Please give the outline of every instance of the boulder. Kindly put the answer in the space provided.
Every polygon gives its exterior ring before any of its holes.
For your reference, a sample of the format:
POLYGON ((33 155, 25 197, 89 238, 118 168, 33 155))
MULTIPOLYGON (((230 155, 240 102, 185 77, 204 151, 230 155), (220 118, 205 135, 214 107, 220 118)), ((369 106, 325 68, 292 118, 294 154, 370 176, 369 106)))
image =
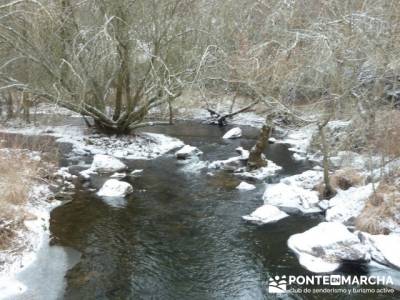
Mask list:
POLYGON ((113 174, 109 177, 111 178, 118 179, 122 179, 128 176, 127 175, 127 174, 122 172, 122 173, 117 172, 113 174))
POLYGON ((209 168, 214 169, 219 169, 231 171, 235 171, 240 168, 245 167, 245 161, 240 157, 242 156, 238 156, 236 157, 232 157, 228 159, 224 160, 219 160, 212 162, 208 165, 209 168))
POLYGON ((104 184, 100 190, 98 191, 97 195, 103 197, 124 197, 129 194, 133 192, 133 188, 132 187, 129 183, 120 181, 115 179, 108 179, 104 184))
POLYGON ((231 139, 240 138, 242 135, 242 130, 238 127, 234 127, 236 128, 233 128, 224 134, 223 139, 231 139))
POLYGON ((255 224, 259 225, 276 222, 284 218, 288 217, 288 214, 287 214, 276 207, 271 205, 265 204, 257 209, 249 215, 243 216, 242 218, 247 221, 255 224))
POLYGON ((367 185, 359 187, 353 187, 345 191, 339 190, 335 197, 331 198, 329 201, 329 208, 326 212, 326 221, 335 221, 344 223, 348 222, 357 217, 362 211, 365 205, 367 200, 373 192, 372 184, 367 185))
POLYGON ((360 234, 362 238, 363 242, 369 249, 372 259, 376 261, 381 264, 396 268, 396 269, 400 269, 400 253, 398 248, 400 244, 400 234, 393 233, 389 235, 373 235, 361 232, 360 234))
POLYGON ((294 185, 302 188, 311 190, 321 181, 323 177, 323 173, 322 171, 314 170, 309 170, 299 174, 287 177, 281 180, 281 182, 286 184, 289 185, 294 185))
POLYGON ((138 176, 143 173, 143 169, 136 169, 132 171, 131 171, 129 175, 132 176, 138 176))
POLYGON ((240 154, 240 158, 243 160, 247 160, 249 159, 250 151, 247 150, 242 147, 239 147, 235 149, 236 152, 240 154))
POLYGON ((79 172, 79 175, 85 180, 89 180, 91 176, 95 175, 99 174, 98 173, 94 171, 90 168, 89 169, 79 172))
POLYGON ((247 191, 256 189, 256 187, 254 185, 250 184, 247 183, 243 181, 243 182, 240 183, 236 188, 236 189, 241 190, 245 190, 247 191))
POLYGON ((179 159, 185 159, 201 155, 202 153, 198 148, 188 145, 186 145, 183 147, 175 153, 176 158, 179 159))
POLYGON ((254 180, 258 180, 261 181, 269 177, 272 177, 276 175, 278 171, 279 171, 283 168, 274 163, 274 162, 268 160, 267 162, 267 166, 259 168, 254 170, 248 171, 243 171, 239 170, 234 174, 244 179, 254 180))
POLYGON ((289 248, 298 256, 299 263, 308 270, 312 272, 319 273, 331 272, 339 268, 343 261, 367 262, 371 260, 367 247, 361 243, 360 239, 354 234, 349 231, 343 224, 336 222, 322 222, 316 226, 302 233, 293 235, 289 238, 288 243, 289 248))
POLYGON ((319 200, 317 192, 304 189, 304 188, 293 185, 289 185, 281 182, 282 183, 268 185, 263 195, 264 203, 276 206, 285 211, 290 212, 312 213, 321 212, 321 210, 318 205, 319 200))
POLYGON ((100 154, 96 154, 98 155, 95 155, 91 166, 90 169, 95 172, 102 173, 110 173, 119 172, 127 169, 127 166, 122 162, 118 159, 112 156, 100 154))

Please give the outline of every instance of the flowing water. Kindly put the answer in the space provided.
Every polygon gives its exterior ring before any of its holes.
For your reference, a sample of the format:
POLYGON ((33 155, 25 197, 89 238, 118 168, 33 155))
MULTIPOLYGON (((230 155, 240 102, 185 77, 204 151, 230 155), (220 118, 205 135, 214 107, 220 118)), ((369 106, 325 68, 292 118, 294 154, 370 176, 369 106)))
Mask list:
MULTIPOLYGON (((79 262, 66 273, 65 294, 59 298, 76 300, 85 299, 275 299, 273 295, 267 293, 266 282, 269 276, 310 274, 301 267, 293 253, 287 248, 286 241, 290 235, 307 230, 322 221, 322 215, 306 216, 292 216, 272 225, 256 226, 243 222, 241 216, 248 214, 262 204, 262 194, 266 184, 256 183, 257 190, 244 192, 234 189, 240 181, 229 173, 217 172, 211 177, 206 169, 199 169, 200 163, 177 161, 172 153, 153 160, 128 162, 131 169, 144 169, 142 176, 128 179, 136 191, 126 199, 117 202, 96 197, 94 193, 84 189, 78 189, 69 202, 53 210, 51 217, 52 244, 74 249, 82 253, 79 262)), ((225 141, 220 138, 227 129, 191 123, 185 123, 167 127, 150 129, 155 132, 162 132, 182 139, 185 143, 196 146, 204 152, 201 160, 225 159, 235 155, 234 149, 240 145, 248 149, 253 144, 258 132, 251 128, 244 128, 244 139, 225 141)), ((266 153, 267 157, 284 168, 279 176, 291 175, 309 169, 310 165, 293 160, 286 145, 272 144, 266 153)), ((387 296, 369 295, 340 295, 324 294, 322 299, 391 299, 387 296)), ((363 274, 369 271, 362 266, 347 266, 346 274, 363 274)), ((321 295, 288 295, 282 296, 287 299, 321 299, 321 295)), ((92 184, 99 188, 106 178, 93 179, 92 184)))

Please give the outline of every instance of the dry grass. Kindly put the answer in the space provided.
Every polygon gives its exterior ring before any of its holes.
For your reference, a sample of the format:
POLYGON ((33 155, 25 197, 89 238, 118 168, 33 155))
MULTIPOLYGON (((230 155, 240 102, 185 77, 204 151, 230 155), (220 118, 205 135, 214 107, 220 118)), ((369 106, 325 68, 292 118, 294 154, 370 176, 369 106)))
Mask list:
POLYGON ((25 208, 28 201, 31 188, 44 174, 43 170, 48 169, 51 165, 47 162, 38 159, 38 155, 28 150, 22 150, 15 147, 13 149, 7 148, 0 149, 0 238, 0 251, 9 248, 12 244, 19 230, 23 229, 24 225, 24 221, 29 215, 25 208))
POLYGON ((400 173, 397 173, 397 176, 393 177, 391 176, 384 179, 379 185, 375 193, 368 199, 367 203, 362 212, 356 219, 355 223, 357 229, 373 234, 388 234, 391 232, 390 225, 400 225, 400 187, 399 185, 400 173))
POLYGON ((396 157, 400 157, 400 111, 396 110, 389 110, 387 111, 380 111, 377 116, 376 123, 376 128, 373 141, 372 141, 375 152, 381 153, 387 157, 392 158, 396 157))
MULTIPOLYGON (((365 181, 365 176, 352 169, 346 168, 342 169, 336 171, 335 173, 330 176, 330 181, 331 185, 334 190, 340 189, 342 190, 346 190, 352 187, 364 185, 365 181)), ((326 185, 322 182, 315 186, 314 190, 316 190, 319 194, 320 199, 325 199, 324 195, 324 186, 326 185)))

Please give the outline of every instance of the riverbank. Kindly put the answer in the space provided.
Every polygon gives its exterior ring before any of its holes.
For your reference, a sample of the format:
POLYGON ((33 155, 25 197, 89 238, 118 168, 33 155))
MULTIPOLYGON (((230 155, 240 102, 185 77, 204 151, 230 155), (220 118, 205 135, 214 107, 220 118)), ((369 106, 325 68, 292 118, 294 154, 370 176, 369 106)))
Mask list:
POLYGON ((44 161, 40 152, 14 148, 1 148, 0 153, 0 171, 2 175, 0 179, 0 192, 2 196, 0 201, 1 211, 0 233, 1 237, 0 252, 0 299, 26 292, 26 287, 15 277, 35 261, 39 249, 44 241, 44 236, 49 230, 50 211, 60 203, 51 199, 53 194, 49 188, 50 183, 46 183, 43 177, 46 172, 50 172, 54 167, 51 162, 44 161))
MULTIPOLYGON (((378 233, 371 237, 367 233, 363 235, 354 220, 363 213, 368 201, 374 201, 371 197, 373 190, 371 181, 379 188, 380 176, 374 179, 373 174, 382 174, 382 168, 375 164, 371 174, 369 158, 364 154, 342 149, 332 153, 331 162, 331 175, 339 183, 337 196, 329 200, 320 198, 317 187, 322 182, 321 155, 312 145, 316 143, 316 126, 310 126, 279 132, 283 135, 269 141, 277 146, 289 144, 292 152, 288 152, 289 163, 313 161, 315 168, 302 173, 281 178, 280 182, 275 182, 281 168, 270 160, 269 165, 274 172, 266 172, 267 177, 260 180, 255 177, 242 179, 256 182, 256 191, 265 188, 264 195, 257 195, 258 199, 263 199, 264 203, 275 209, 260 210, 262 212, 274 212, 272 218, 265 218, 253 215, 251 219, 259 223, 269 220, 277 221, 281 219, 295 218, 295 215, 306 213, 311 218, 315 215, 321 216, 330 223, 335 223, 331 229, 347 233, 347 240, 329 240, 322 245, 318 243, 326 230, 319 231, 316 225, 311 238, 291 239, 289 246, 298 257, 301 265, 312 272, 331 272, 341 266, 343 261, 349 261, 347 254, 353 251, 353 246, 363 249, 358 256, 350 257, 357 263, 380 262, 381 266, 390 267, 396 271, 396 257, 385 251, 396 243, 396 238, 381 238, 378 233), (329 252, 330 256, 323 256, 320 252, 312 253, 314 246, 329 252), (299 240, 313 241, 310 249, 298 244, 299 240), (331 244, 349 242, 345 248, 331 248, 331 244), (352 172, 340 174, 343 170, 351 168, 352 172), (381 248, 381 241, 389 247, 381 248)), ((182 148, 188 141, 160 133, 140 132, 136 136, 125 137, 107 136, 93 133, 84 129, 83 124, 75 125, 64 125, 55 126, 44 125, 40 126, 4 128, 4 132, 26 135, 33 135, 54 137, 58 143, 70 145, 66 153, 70 165, 69 172, 78 165, 81 170, 92 168, 88 164, 94 155, 106 155, 123 160, 152 160, 159 158, 174 156, 172 150, 182 148)), ((212 168, 217 164, 234 163, 234 168, 240 166, 235 163, 243 159, 243 147, 239 156, 233 156, 240 146, 245 146, 240 142, 247 139, 246 135, 232 140, 221 139, 228 129, 208 126, 207 131, 212 132, 213 137, 210 146, 202 145, 194 155, 196 159, 176 160, 177 165, 181 167, 183 171, 189 168, 191 177, 204 176, 213 185, 213 180, 218 181, 224 171, 229 174, 233 170, 223 170, 224 168, 212 168), (233 152, 225 151, 216 156, 206 150, 216 143, 220 143, 222 148, 237 149, 233 152), (192 168, 193 162, 201 167, 192 168), (201 156, 200 152, 208 152, 206 156, 201 156)), ((328 130, 332 132, 331 138, 336 141, 339 135, 343 137, 351 124, 348 120, 336 120, 328 125, 328 130)), ((71 186, 74 174, 61 171, 57 176, 65 186, 71 186)), ((116 210, 127 208, 129 203, 126 199, 117 203, 103 199, 104 203, 116 210)), ((126 174, 108 174, 106 180, 111 176, 128 176, 133 169, 131 165, 128 171, 124 170, 126 174)), ((180 134, 186 138, 192 136, 193 132, 182 128, 180 134)), ((253 192, 240 189, 239 179, 234 179, 234 184, 242 194, 253 192)), ((390 232, 384 232, 386 237, 390 233, 398 234, 395 223, 390 232)), ((136 188, 136 179, 128 178, 134 188, 134 195, 136 188)), ((246 150, 254 144, 254 140, 246 141, 246 150)), ((192 144, 190 137, 189 145, 197 147, 196 141, 192 144)), ((96 191, 97 190, 102 186, 87 189, 96 191)), ((146 191, 149 187, 144 185, 141 190, 146 191)), ((303 233, 294 231, 292 236, 303 233)), ((303 228, 306 232, 313 228, 303 228)), ((390 166, 395 166, 394 160, 390 166)), ((187 197, 191 198, 190 192, 187 197)), ((206 185, 204 189, 210 188, 206 185)))

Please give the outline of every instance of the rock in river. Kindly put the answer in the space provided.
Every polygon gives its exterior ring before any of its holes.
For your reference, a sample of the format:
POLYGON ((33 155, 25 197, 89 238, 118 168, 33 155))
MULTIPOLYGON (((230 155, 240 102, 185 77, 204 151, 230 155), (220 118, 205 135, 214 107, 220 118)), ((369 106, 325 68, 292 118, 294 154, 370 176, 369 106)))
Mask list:
POLYGON ((176 158, 179 159, 185 159, 198 156, 202 154, 202 152, 197 148, 193 146, 187 145, 186 145, 183 147, 175 153, 176 158))
POLYGON ((122 162, 118 159, 112 156, 106 155, 99 154, 95 155, 91 166, 90 169, 95 172, 102 173, 110 173, 119 172, 127 169, 127 166, 122 162))
POLYGON ((321 210, 318 205, 319 200, 317 191, 311 191, 295 185, 289 185, 281 182, 277 184, 268 184, 263 196, 264 203, 276 206, 290 213, 293 212, 309 213, 313 213, 320 212, 321 210))
POLYGON ((238 127, 234 127, 236 128, 233 128, 224 134, 223 139, 231 139, 240 138, 242 135, 242 130, 238 127))
POLYGON ((129 183, 116 180, 117 179, 110 179, 105 182, 102 188, 98 191, 97 195, 103 197, 124 197, 129 194, 133 192, 133 188, 132 187, 129 183))
POLYGON ((255 224, 259 225, 276 222, 288 216, 285 212, 282 211, 278 208, 274 206, 266 204, 258 208, 253 212, 249 215, 243 216, 242 218, 247 221, 255 224))
POLYGON ((312 272, 319 273, 331 272, 339 268, 342 262, 347 261, 355 261, 366 262, 370 260, 369 252, 367 247, 361 243, 360 239, 356 235, 352 233, 342 224, 338 222, 323 222, 303 233, 293 235, 289 238, 288 243, 289 248, 298 256, 299 262, 302 266, 312 272))
POLYGON ((253 186, 255 185, 249 184, 246 182, 242 181, 236 188, 236 189, 241 190, 247 190, 245 191, 253 190, 257 187, 253 186))

